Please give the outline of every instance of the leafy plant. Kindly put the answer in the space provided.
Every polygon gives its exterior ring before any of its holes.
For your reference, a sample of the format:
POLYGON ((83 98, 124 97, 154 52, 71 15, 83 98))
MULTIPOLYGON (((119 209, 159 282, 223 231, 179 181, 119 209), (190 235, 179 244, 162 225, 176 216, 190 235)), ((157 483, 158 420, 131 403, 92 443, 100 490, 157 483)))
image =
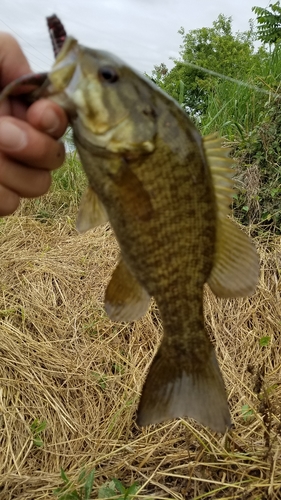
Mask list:
POLYGON ((258 33, 258 37, 262 42, 271 44, 275 44, 281 40, 281 11, 280 2, 278 1, 273 4, 268 4, 271 11, 267 9, 255 6, 251 9, 257 16, 257 21, 258 25, 257 29, 258 33))
POLYGON ((250 419, 254 414, 253 410, 251 409, 249 405, 245 404, 246 405, 243 405, 241 410, 242 416, 245 422, 246 421, 250 419))
MULTIPOLYGON (((236 151, 235 155, 239 162, 239 177, 242 182, 238 188, 238 196, 234 201, 234 213, 239 220, 245 224, 254 224, 258 225, 257 230, 262 231, 268 230, 277 234, 281 234, 281 147, 280 143, 281 125, 280 97, 276 95, 273 100, 266 104, 263 115, 259 121, 248 134, 245 142, 240 144, 236 151), (246 211, 244 207, 248 207, 246 211)), ((279 65, 281 73, 281 60, 279 65)))
POLYGON ((38 447, 42 447, 44 443, 43 444, 42 434, 44 430, 45 430, 47 425, 47 421, 43 420, 41 423, 39 420, 40 419, 35 419, 30 426, 30 429, 32 433, 33 437, 33 444, 38 447))
POLYGON ((281 127, 280 94, 281 62, 281 7, 278 1, 265 9, 258 7, 253 8, 258 20, 258 32, 254 32, 254 25, 250 21, 249 30, 242 33, 233 33, 231 19, 220 14, 211 26, 185 32, 184 28, 179 29, 182 39, 179 56, 174 62, 174 67, 170 70, 162 63, 154 68, 151 78, 165 91, 178 101, 195 122, 203 135, 217 132, 235 144, 234 156, 238 159, 238 172, 237 195, 233 203, 234 215, 242 224, 254 226, 252 233, 260 234, 267 230, 281 235, 281 148, 280 143, 281 127), (272 51, 263 46, 256 49, 254 43, 257 37, 266 42, 274 43, 276 48, 272 51), (270 32, 273 37, 266 39, 270 32))
MULTIPOLYGON (((95 473, 95 468, 87 474, 85 468, 82 469, 78 478, 78 488, 75 484, 67 475, 61 467, 61 475, 64 485, 53 491, 54 495, 58 497, 58 500, 90 500, 91 495, 93 488, 95 473)), ((114 478, 100 487, 98 491, 98 499, 106 499, 114 497, 117 500, 128 500, 135 496, 140 486, 135 482, 127 488, 124 486, 120 480, 114 478)))
POLYGON ((259 344, 261 347, 265 347, 269 345, 271 338, 268 336, 264 336, 259 339, 259 344))
POLYGON ((220 14, 210 28, 205 27, 187 32, 181 27, 178 34, 182 35, 182 44, 180 48, 180 57, 174 61, 174 66, 169 72, 164 63, 154 67, 151 78, 159 86, 178 101, 191 116, 205 115, 208 105, 208 101, 211 96, 216 94, 216 89, 222 79, 214 76, 213 72, 244 80, 246 76, 252 71, 252 67, 259 63, 260 55, 255 53, 253 44, 255 37, 252 27, 246 32, 233 34, 231 18, 220 14))
POLYGON ((92 375, 97 381, 102 390, 105 390, 107 382, 107 376, 105 374, 101 374, 97 372, 92 372, 92 375))
POLYGON ((61 467, 61 477, 64 483, 64 486, 58 488, 53 492, 55 496, 57 496, 59 500, 89 500, 92 492, 95 473, 95 469, 86 474, 86 470, 83 468, 80 473, 78 479, 78 486, 76 489, 74 486, 74 482, 70 480, 63 469, 61 467))
POLYGON ((109 482, 100 487, 98 493, 98 499, 106 499, 114 497, 117 500, 124 500, 129 499, 135 496, 140 486, 135 482, 127 488, 118 479, 114 478, 109 482))

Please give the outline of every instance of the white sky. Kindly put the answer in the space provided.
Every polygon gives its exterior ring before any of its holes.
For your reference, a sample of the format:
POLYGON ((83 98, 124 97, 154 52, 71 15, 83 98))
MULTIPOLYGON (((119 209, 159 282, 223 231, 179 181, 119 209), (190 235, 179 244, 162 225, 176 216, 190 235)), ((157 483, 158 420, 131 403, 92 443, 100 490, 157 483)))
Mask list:
POLYGON ((250 18, 254 18, 251 8, 256 5, 266 8, 270 2, 266 0, 190 0, 1 0, 0 19, 0 30, 9 32, 17 38, 23 48, 35 71, 47 71, 54 60, 45 17, 56 13, 61 20, 68 34, 75 36, 81 44, 94 48, 99 48, 113 52, 139 71, 151 73, 154 65, 163 62, 172 68, 171 57, 177 57, 182 38, 177 32, 182 25, 187 31, 205 26, 209 28, 220 13, 232 17, 234 31, 246 31, 249 26, 248 22, 250 18))

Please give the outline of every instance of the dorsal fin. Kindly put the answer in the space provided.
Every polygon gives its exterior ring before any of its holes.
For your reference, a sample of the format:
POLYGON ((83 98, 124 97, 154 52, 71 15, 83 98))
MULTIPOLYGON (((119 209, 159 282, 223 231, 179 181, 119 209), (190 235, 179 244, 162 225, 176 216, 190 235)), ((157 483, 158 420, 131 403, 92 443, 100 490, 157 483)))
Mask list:
POLYGON ((234 192, 234 182, 232 178, 235 172, 231 167, 235 161, 228 157, 230 150, 229 148, 222 148, 221 139, 215 134, 204 137, 204 147, 212 177, 216 201, 217 211, 217 223, 216 246, 213 268, 208 280, 208 283, 214 293, 218 296, 227 298, 234 297, 242 297, 250 295, 254 292, 258 281, 259 273, 259 260, 255 249, 249 237, 231 220, 227 217, 230 212, 230 206, 234 192))
POLYGON ((211 173, 213 182, 216 199, 218 216, 219 219, 223 218, 230 213, 230 205, 231 205, 234 192, 234 184, 233 177, 235 173, 234 169, 230 167, 236 162, 231 158, 229 158, 230 148, 222 148, 222 141, 216 133, 203 138, 204 147, 211 173))

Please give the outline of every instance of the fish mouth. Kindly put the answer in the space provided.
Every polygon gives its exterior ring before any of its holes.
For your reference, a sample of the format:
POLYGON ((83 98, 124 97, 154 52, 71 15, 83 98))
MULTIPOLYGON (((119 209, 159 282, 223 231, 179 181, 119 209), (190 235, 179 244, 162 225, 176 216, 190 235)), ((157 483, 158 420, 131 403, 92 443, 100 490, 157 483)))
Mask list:
POLYGON ((73 128, 76 137, 81 144, 86 142, 90 145, 106 150, 116 153, 131 150, 131 146, 123 147, 125 146, 118 141, 114 140, 119 134, 122 130, 126 122, 125 119, 113 126, 105 130, 104 129, 97 131, 95 128, 95 133, 93 133, 92 129, 80 120, 78 115, 73 121, 73 128))
POLYGON ((69 37, 65 42, 48 76, 50 84, 48 88, 49 97, 60 105, 68 113, 76 141, 87 142, 89 146, 101 148, 113 153, 124 153, 131 152, 151 153, 154 149, 154 143, 150 140, 140 141, 135 132, 134 122, 131 117, 129 109, 120 102, 116 96, 115 90, 110 90, 107 86, 102 84, 99 77, 100 57, 101 52, 91 50, 79 45, 76 39, 69 37))
POLYGON ((77 40, 72 37, 67 37, 61 50, 58 55, 54 64, 51 70, 48 74, 48 80, 49 84, 47 90, 47 96, 52 100, 58 104, 64 109, 71 119, 77 116, 77 106, 72 99, 81 74, 81 70, 79 66, 79 61, 80 49, 77 40))
POLYGON ((48 92, 49 97, 63 107, 69 116, 75 128, 85 136, 90 134, 91 142, 95 143, 99 146, 104 147, 118 131, 129 120, 129 114, 125 113, 117 119, 113 120, 107 109, 103 102, 102 94, 99 90, 99 87, 93 74, 88 74, 83 71, 83 49, 74 38, 68 36, 48 76, 49 83, 48 92))
POLYGON ((73 86, 76 82, 74 78, 76 71, 78 65, 80 52, 79 47, 77 40, 72 37, 68 37, 65 42, 51 70, 48 75, 48 78, 51 84, 49 90, 51 95, 53 93, 55 94, 66 91, 66 90, 70 85, 73 86))

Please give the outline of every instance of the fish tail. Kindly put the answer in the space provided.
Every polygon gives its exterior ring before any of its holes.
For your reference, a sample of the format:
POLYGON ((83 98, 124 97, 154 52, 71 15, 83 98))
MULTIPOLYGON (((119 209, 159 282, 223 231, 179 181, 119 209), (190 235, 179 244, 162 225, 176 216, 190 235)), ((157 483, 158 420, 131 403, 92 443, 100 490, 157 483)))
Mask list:
POLYGON ((159 423, 166 420, 181 417, 189 417, 217 432, 225 432, 227 428, 231 427, 231 420, 223 381, 214 350, 211 345, 204 363, 199 361, 195 351, 191 350, 173 355, 173 350, 165 345, 165 338, 152 363, 144 386, 138 410, 137 423, 141 426, 159 423))

